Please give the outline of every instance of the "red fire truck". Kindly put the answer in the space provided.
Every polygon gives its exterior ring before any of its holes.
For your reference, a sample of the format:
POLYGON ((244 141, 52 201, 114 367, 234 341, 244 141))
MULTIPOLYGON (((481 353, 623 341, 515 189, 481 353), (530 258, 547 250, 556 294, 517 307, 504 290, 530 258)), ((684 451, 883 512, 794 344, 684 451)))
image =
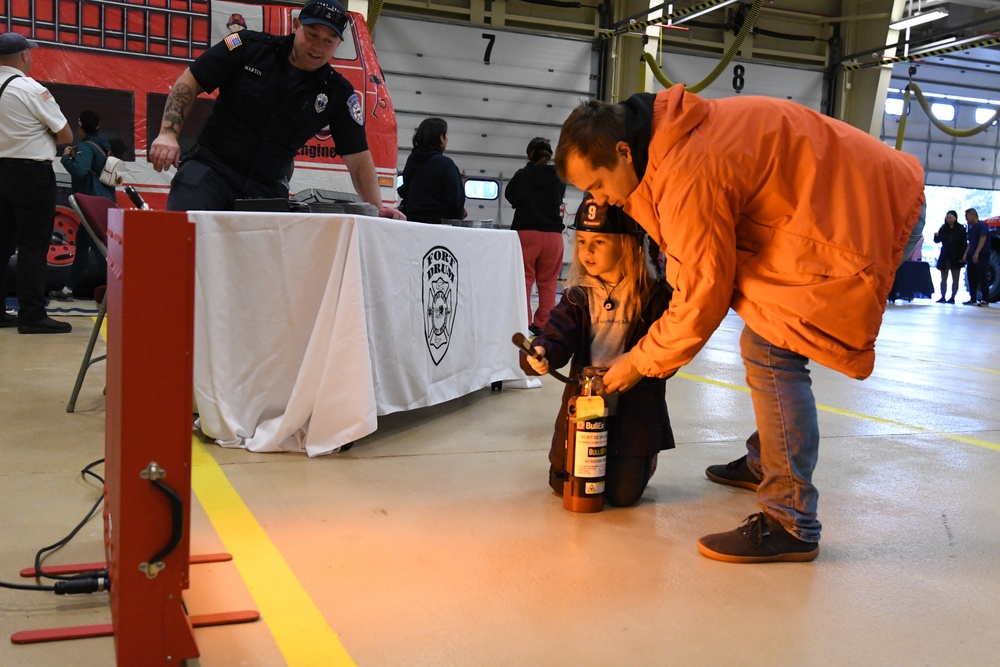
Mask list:
MULTIPOLYGON (((101 118, 101 135, 109 139, 119 138, 125 143, 126 183, 134 186, 152 208, 163 208, 174 170, 157 174, 146 160, 147 149, 158 133, 166 98, 175 80, 196 57, 231 32, 244 29, 287 35, 300 6, 211 0, 0 0, 0 32, 16 31, 40 43, 33 55, 32 77, 44 84, 53 94, 73 127, 82 110, 94 110, 101 118)), ((386 205, 396 202, 397 130, 394 112, 364 17, 350 11, 348 31, 331 64, 353 84, 362 101, 368 140, 386 205)), ((319 133, 299 151, 291 184, 293 193, 312 188, 353 193, 349 174, 328 133, 319 133)), ((64 201, 69 189, 63 189, 48 263, 54 268, 71 264, 78 222, 64 201)), ((180 140, 182 151, 191 148, 214 100, 201 95, 191 113, 180 140)), ((60 182, 68 186, 69 176, 62 172, 60 182)), ((119 187, 121 204, 129 203, 119 187)))

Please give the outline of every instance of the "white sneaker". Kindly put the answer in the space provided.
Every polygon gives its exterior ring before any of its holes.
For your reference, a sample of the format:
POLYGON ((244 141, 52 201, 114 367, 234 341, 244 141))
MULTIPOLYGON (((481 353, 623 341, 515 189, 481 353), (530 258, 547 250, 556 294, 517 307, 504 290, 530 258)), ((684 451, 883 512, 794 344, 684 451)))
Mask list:
POLYGON ((49 297, 56 300, 60 301, 69 302, 74 300, 73 291, 67 287, 61 289, 63 290, 49 292, 49 297))

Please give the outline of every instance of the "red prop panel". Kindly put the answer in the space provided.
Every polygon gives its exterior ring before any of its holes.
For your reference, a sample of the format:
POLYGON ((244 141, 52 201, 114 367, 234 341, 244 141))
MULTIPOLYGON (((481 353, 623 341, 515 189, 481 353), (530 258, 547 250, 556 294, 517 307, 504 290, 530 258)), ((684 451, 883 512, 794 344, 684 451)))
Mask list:
POLYGON ((108 282, 105 545, 110 566, 112 619, 118 665, 179 665, 181 660, 199 656, 191 625, 182 605, 182 591, 188 587, 192 420, 195 229, 184 214, 146 211, 117 210, 110 213, 108 236, 108 282))
MULTIPOLYGON (((195 228, 183 213, 111 209, 108 230, 106 445, 105 456, 105 555, 109 572, 112 624, 14 632, 11 643, 24 644, 114 635, 118 666, 175 666, 199 655, 192 631, 194 627, 256 621, 260 617, 257 611, 224 612, 187 616, 181 595, 189 586, 189 564, 230 560, 229 554, 190 555, 191 442, 192 420, 195 247, 195 228)), ((101 562, 43 568, 48 573, 74 573, 103 569, 101 562)), ((34 568, 26 568, 21 576, 35 577, 34 568)))

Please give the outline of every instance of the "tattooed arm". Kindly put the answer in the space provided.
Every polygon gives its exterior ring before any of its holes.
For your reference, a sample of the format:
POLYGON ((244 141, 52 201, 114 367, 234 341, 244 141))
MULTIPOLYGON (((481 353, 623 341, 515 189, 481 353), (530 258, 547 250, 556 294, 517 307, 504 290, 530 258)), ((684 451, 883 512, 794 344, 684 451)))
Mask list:
POLYGON ((157 172, 162 171, 172 166, 176 167, 179 163, 180 151, 178 139, 186 118, 194 103, 195 99, 202 90, 190 70, 186 69, 176 81, 166 101, 159 134, 150 147, 148 158, 157 172))

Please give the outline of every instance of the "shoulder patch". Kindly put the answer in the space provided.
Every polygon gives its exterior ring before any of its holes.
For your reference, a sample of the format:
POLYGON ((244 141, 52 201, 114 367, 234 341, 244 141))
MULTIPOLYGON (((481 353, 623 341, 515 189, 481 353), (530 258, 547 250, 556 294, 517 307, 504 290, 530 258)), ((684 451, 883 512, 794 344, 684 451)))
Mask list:
POLYGON ((351 116, 358 125, 363 125, 363 114, 359 98, 357 93, 353 93, 347 101, 348 108, 351 116))
POLYGON ((241 37, 240 37, 239 33, 232 33, 223 40, 229 50, 231 51, 238 47, 242 45, 241 37))
POLYGON ((53 96, 52 95, 48 89, 43 88, 40 93, 42 99, 46 101, 53 100, 53 96))

